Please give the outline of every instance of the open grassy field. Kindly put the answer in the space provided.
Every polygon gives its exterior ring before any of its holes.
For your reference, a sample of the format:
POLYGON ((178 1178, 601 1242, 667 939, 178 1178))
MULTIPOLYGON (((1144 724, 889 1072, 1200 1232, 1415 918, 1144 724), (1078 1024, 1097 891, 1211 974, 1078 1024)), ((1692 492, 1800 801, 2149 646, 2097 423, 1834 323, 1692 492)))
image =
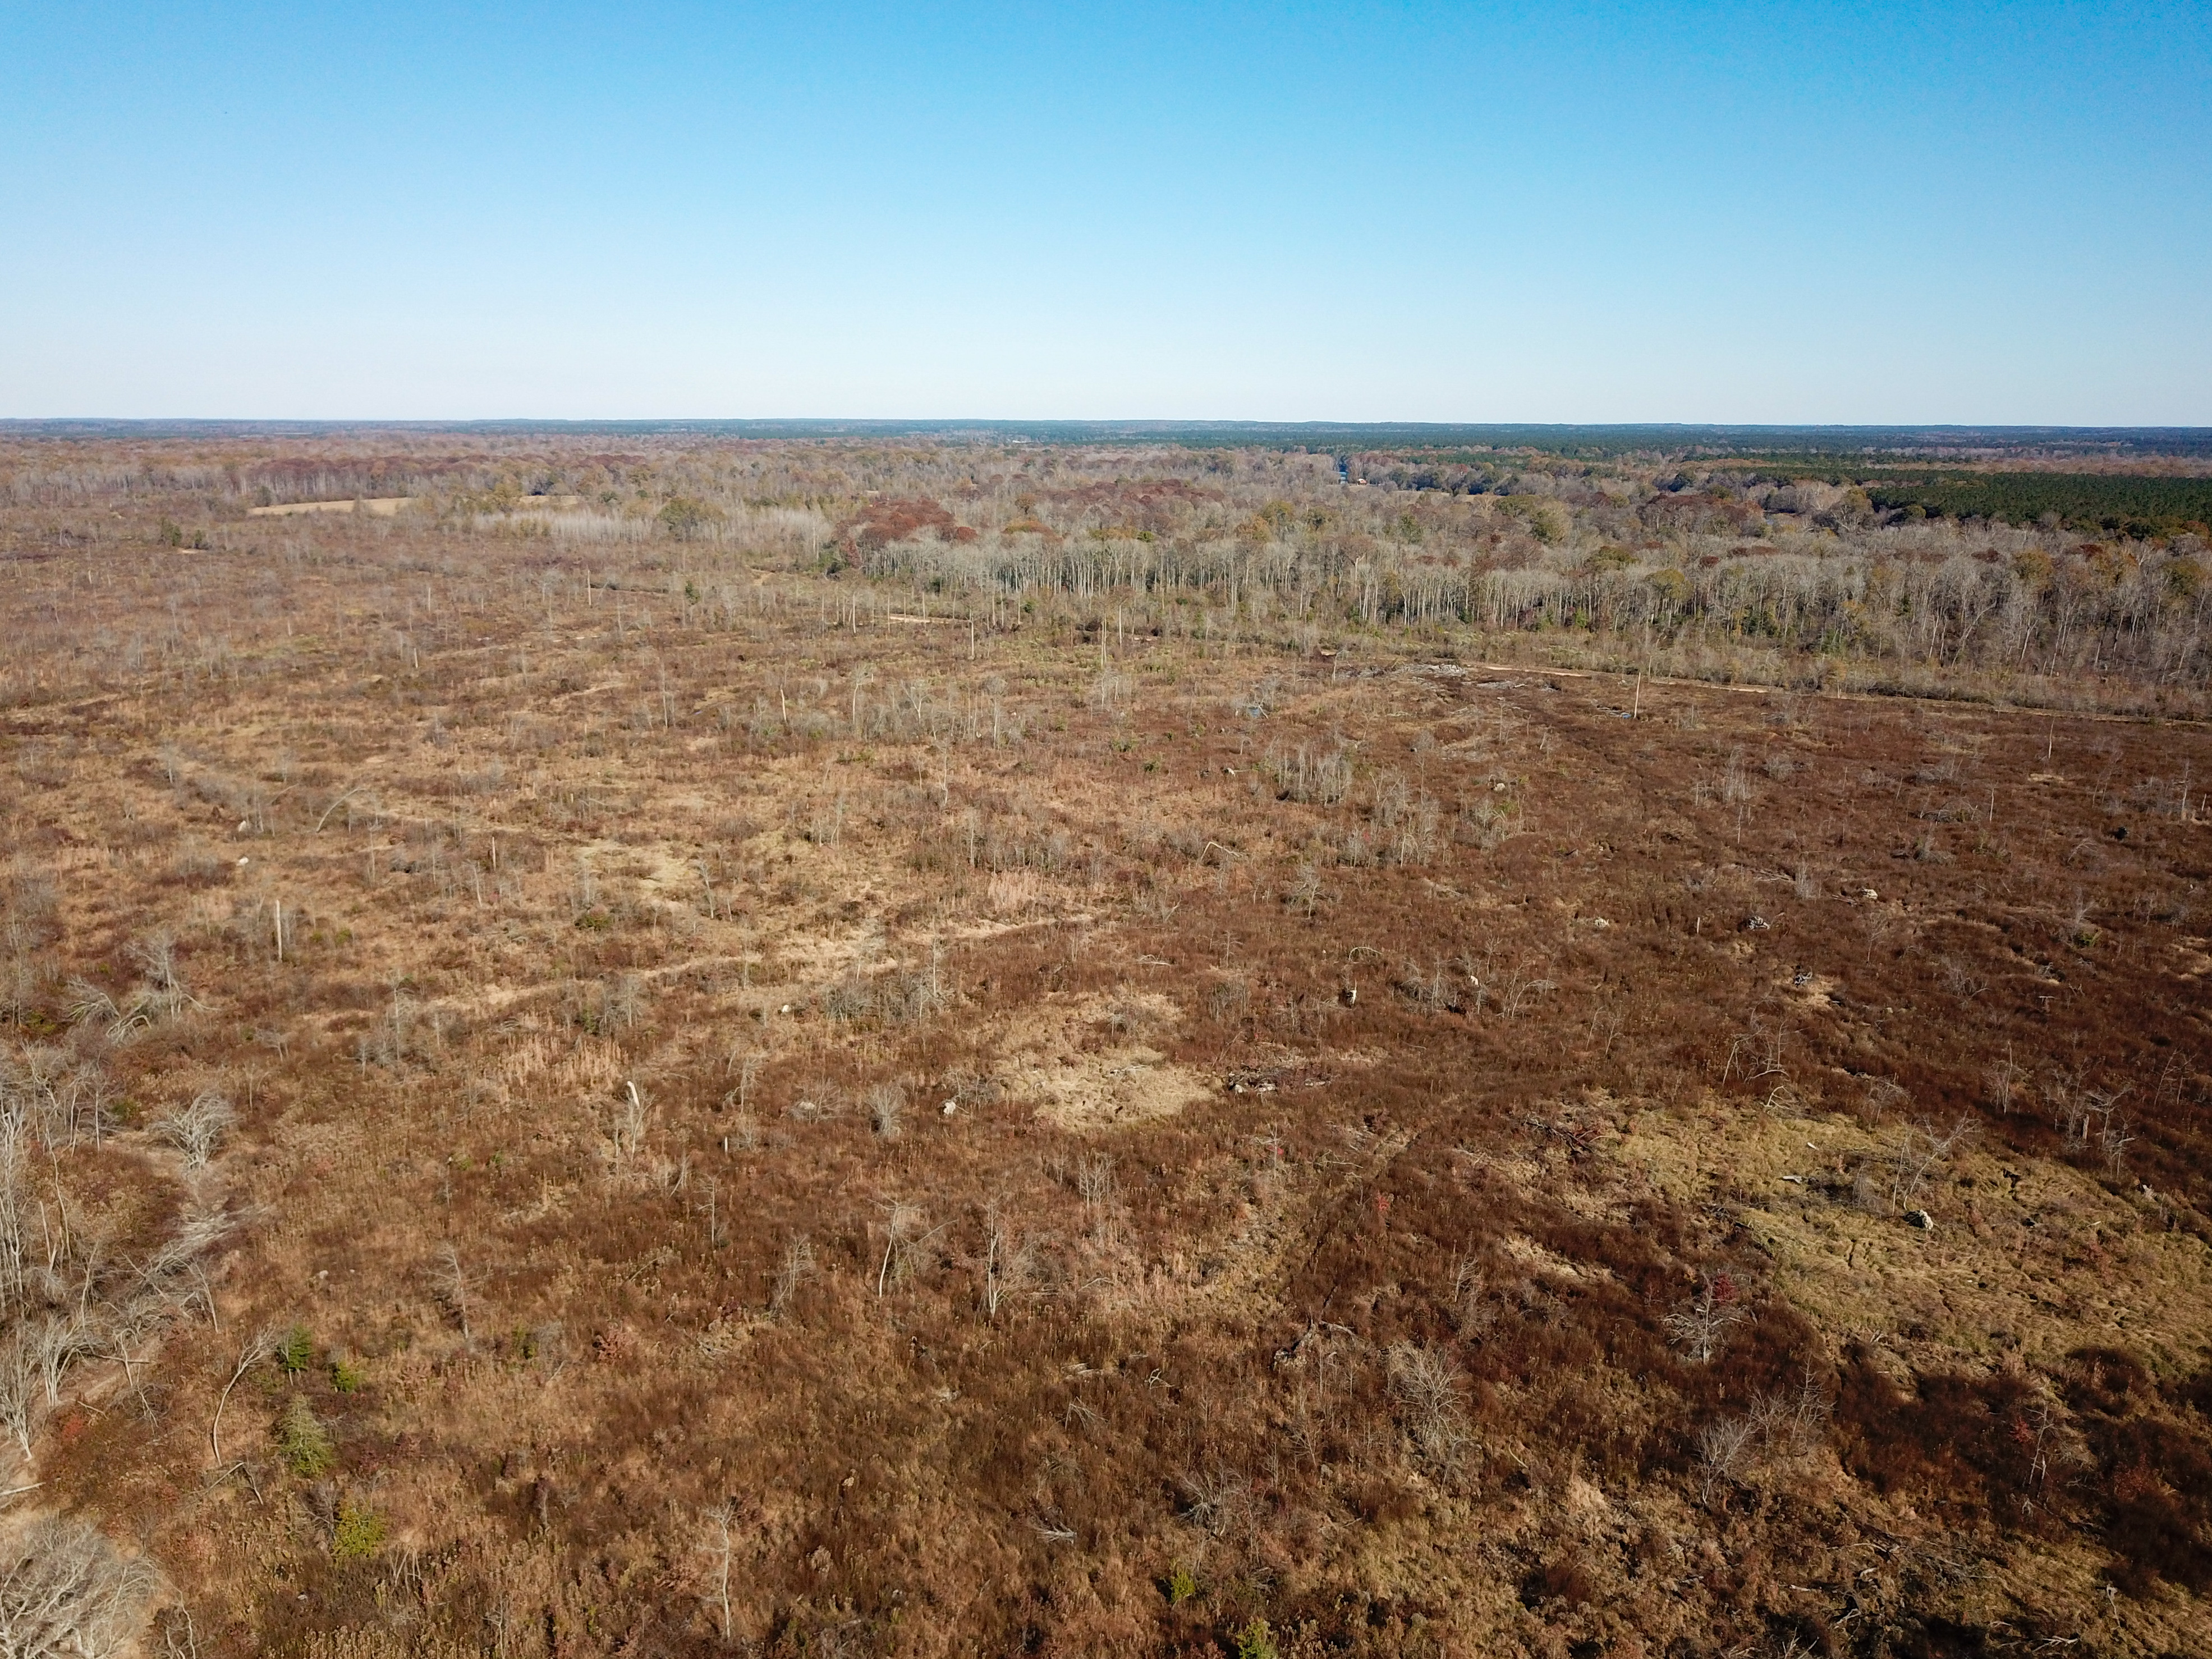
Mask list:
POLYGON ((2212 1652, 2212 752, 2202 545, 1890 514, 1842 488, 1514 464, 1480 492, 1316 454, 852 445, 410 439, 15 445, 0 490, 0 1438, 10 1459, 0 1631, 73 1620, 88 1652, 266 1655, 2188 1655, 2212 1652), (393 512, 254 513, 289 503, 404 498, 393 512))

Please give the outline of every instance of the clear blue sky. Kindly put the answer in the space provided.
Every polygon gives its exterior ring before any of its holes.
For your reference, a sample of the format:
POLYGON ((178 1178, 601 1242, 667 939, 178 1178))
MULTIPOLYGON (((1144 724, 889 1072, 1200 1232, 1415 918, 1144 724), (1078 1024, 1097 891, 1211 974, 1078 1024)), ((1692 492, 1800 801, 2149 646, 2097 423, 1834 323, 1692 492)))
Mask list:
POLYGON ((988 416, 2212 423, 2212 5, 797 5, 53 4, 0 0, 0 416, 988 416))

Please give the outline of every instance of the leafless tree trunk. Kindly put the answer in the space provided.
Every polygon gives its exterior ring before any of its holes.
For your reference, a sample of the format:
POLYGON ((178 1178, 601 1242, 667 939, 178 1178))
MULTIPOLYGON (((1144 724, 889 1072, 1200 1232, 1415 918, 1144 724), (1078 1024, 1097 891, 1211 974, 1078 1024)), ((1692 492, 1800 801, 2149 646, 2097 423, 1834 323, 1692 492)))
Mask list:
POLYGON ((1707 1277, 1692 1301, 1667 1316, 1665 1322, 1673 1339, 1686 1349, 1693 1361, 1708 1364, 1724 1340, 1729 1330, 1746 1317, 1746 1310, 1729 1291, 1723 1281, 1707 1277))
POLYGON ((249 1370, 275 1354, 283 1335, 276 1328, 264 1328, 253 1335, 241 1350, 233 1371, 221 1392, 210 1426, 210 1445, 212 1459, 217 1467, 221 1466, 220 1424, 231 1392, 249 1370))
POLYGON ((733 1530, 737 1519, 733 1504, 724 1503, 709 1517, 717 1534, 712 1601, 715 1607, 720 1636, 726 1645, 734 1640, 733 1613, 731 1595, 731 1579, 733 1553, 733 1530))
POLYGON ((1748 1419, 1727 1418, 1711 1422, 1699 1434, 1698 1462, 1701 1502, 1710 1505, 1715 1496, 1733 1480, 1747 1462, 1755 1430, 1748 1419))
POLYGON ((815 1272, 815 1260, 810 1240, 802 1236, 789 1241, 773 1284, 769 1311, 773 1315, 780 1315, 787 1310, 799 1285, 815 1272))
POLYGON ((212 1090, 201 1092, 186 1108, 163 1119, 155 1126, 156 1133, 182 1152, 186 1169, 197 1170, 207 1165, 223 1134, 235 1121, 235 1113, 228 1097, 212 1090))
POLYGON ((96 1528, 80 1522, 50 1516, 37 1522, 0 1549, 0 1653, 10 1659, 108 1659, 134 1650, 160 1577, 147 1562, 125 1558, 96 1528))

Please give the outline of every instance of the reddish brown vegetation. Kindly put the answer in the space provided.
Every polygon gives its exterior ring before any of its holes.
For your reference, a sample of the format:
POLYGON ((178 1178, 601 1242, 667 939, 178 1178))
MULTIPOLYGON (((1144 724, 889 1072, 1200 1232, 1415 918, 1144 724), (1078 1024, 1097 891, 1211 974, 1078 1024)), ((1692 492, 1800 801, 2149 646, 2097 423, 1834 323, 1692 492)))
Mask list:
MULTIPOLYGON (((963 1652, 1626 1653, 2199 1650, 2212 1562, 2205 894, 2212 834, 2183 791, 2212 761, 2200 729, 1580 674, 1462 635, 1257 623, 1034 585, 991 597, 813 571, 834 523, 878 553, 957 526, 934 497, 853 489, 805 547, 648 538, 589 547, 488 531, 477 505, 440 520, 290 521, 199 553, 156 549, 155 507, 25 518, 0 599, 21 665, 6 728, 11 1065, 41 1046, 98 1066, 120 1101, 101 1146, 57 1145, 53 1177, 106 1261, 144 1260, 200 1201, 241 1218, 125 1371, 88 1358, 35 1443, 42 1506, 97 1520, 159 1564, 203 1653, 963 1652), (72 978, 128 998, 163 929, 194 1003, 129 1030, 93 1016, 72 978), (149 1126, 219 1082, 240 1121, 204 1174, 188 1178, 149 1126), (213 1463, 209 1423, 248 1334, 267 1325, 305 1341, 241 1370, 213 1463), (309 1474, 283 1432, 307 1412, 329 1434, 331 1467, 309 1474)), ((797 446, 775 462, 821 484, 836 457, 797 446)))
POLYGON ((876 552, 892 543, 908 540, 926 532, 937 540, 950 542, 974 541, 976 533, 972 527, 957 524, 951 513, 938 502, 926 499, 889 499, 870 501, 865 510, 844 527, 844 534, 849 544, 863 552, 876 552))

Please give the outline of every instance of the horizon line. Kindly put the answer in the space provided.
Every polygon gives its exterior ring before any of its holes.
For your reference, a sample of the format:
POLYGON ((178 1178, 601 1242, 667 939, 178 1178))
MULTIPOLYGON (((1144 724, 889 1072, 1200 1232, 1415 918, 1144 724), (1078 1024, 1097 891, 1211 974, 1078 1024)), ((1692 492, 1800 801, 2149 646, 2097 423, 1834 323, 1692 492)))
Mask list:
POLYGON ((1955 422, 1879 422, 1272 420, 1237 417, 783 416, 501 416, 438 417, 200 416, 0 416, 0 435, 213 432, 272 434, 386 430, 430 432, 627 432, 642 434, 696 433, 763 435, 932 434, 1021 435, 1035 433, 1170 436, 1181 433, 1273 434, 1861 434, 1893 437, 2212 440, 2212 425, 1955 422))

